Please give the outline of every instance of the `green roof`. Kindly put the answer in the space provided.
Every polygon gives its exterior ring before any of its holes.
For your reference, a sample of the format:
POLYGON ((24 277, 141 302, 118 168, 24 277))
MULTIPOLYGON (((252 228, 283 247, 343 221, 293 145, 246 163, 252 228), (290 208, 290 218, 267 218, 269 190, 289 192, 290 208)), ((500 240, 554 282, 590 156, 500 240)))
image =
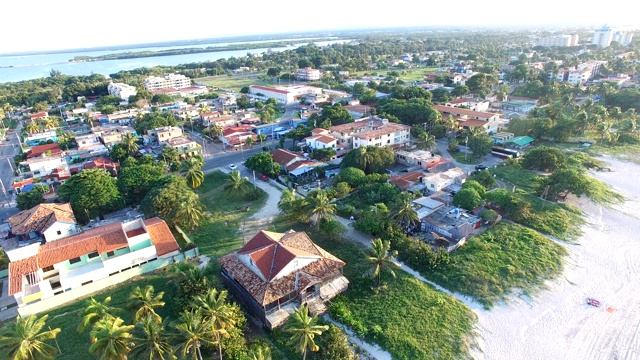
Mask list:
POLYGON ((535 138, 528 136, 518 136, 506 142, 511 143, 513 143, 518 146, 522 146, 520 147, 527 145, 535 140, 535 138))

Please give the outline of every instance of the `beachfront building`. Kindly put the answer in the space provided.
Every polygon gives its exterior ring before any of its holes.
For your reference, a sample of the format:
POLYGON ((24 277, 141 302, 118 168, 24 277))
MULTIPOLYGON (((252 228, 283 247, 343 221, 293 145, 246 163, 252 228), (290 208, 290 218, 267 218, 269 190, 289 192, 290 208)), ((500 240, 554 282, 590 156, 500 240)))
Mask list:
POLYGON ((15 297, 21 316, 46 310, 103 288, 118 282, 128 280, 132 276, 170 264, 166 259, 179 254, 179 247, 167 224, 158 218, 144 220, 139 219, 123 223, 117 222, 89 229, 74 235, 48 241, 43 244, 36 243, 6 251, 10 261, 9 267, 8 294, 15 297))
POLYGON ((191 79, 190 79, 183 75, 177 74, 168 74, 163 77, 152 76, 145 79, 145 88, 151 92, 156 90, 167 89, 179 89, 191 87, 191 79))
POLYGON ((137 95, 137 91, 135 87, 127 84, 121 83, 116 83, 110 82, 107 89, 110 96, 111 95, 116 96, 128 102, 129 97, 137 95))
POLYGON ((345 263, 314 243, 305 232, 296 232, 292 230, 284 233, 279 233, 262 230, 238 251, 227 255, 218 260, 221 266, 221 271, 225 284, 252 315, 260 321, 267 329, 273 329, 283 324, 293 312, 303 305, 307 305, 311 314, 320 314, 326 311, 325 302, 332 299, 347 289, 349 282, 341 273, 345 263))
POLYGON ((296 79, 298 80, 309 81, 316 81, 320 79, 321 75, 320 70, 308 67, 306 68, 298 69, 296 75, 296 79))

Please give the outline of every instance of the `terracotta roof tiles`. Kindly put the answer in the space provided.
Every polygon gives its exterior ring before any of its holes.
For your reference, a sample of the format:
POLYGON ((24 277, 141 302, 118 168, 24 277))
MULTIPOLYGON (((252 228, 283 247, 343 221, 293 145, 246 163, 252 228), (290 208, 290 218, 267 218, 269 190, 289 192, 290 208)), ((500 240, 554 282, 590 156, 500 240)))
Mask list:
POLYGON ((158 217, 144 220, 144 224, 149 234, 151 241, 154 245, 158 256, 162 256, 178 250, 180 249, 175 238, 166 223, 158 217))
POLYGON ((12 228, 13 234, 24 234, 36 231, 42 233, 57 221, 69 223, 77 223, 71 207, 69 203, 63 204, 54 204, 42 203, 30 209, 22 211, 15 215, 7 219, 12 228))

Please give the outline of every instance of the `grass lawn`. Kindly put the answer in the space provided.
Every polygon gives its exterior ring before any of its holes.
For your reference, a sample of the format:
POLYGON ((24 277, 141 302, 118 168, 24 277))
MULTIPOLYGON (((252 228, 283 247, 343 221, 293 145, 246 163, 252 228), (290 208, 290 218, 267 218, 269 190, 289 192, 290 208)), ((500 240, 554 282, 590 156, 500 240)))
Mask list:
MULTIPOLYGON (((209 256, 215 259, 238 249, 244 244, 240 231, 242 221, 250 216, 262 207, 266 201, 268 195, 259 188, 255 188, 260 196, 255 200, 248 200, 245 196, 227 194, 224 189, 225 181, 228 175, 220 171, 215 171, 206 175, 203 184, 196 191, 202 201, 205 210, 208 214, 199 227, 193 232, 189 233, 189 237, 199 248, 201 254, 209 256), (245 207, 249 207, 249 211, 245 211, 245 207)), ((217 266, 217 262, 212 261, 213 266, 217 266)), ((255 187, 250 184, 251 189, 255 187)))
POLYGON ((371 70, 356 72, 351 73, 351 77, 361 76, 365 74, 374 74, 374 73, 378 76, 387 76, 387 72, 395 71, 400 74, 399 78, 404 81, 407 82, 417 81, 422 82, 426 73, 435 71, 438 67, 419 67, 421 68, 405 69, 397 69, 375 70, 371 70))
POLYGON ((449 151, 448 153, 458 162, 464 164, 478 164, 482 162, 485 158, 483 157, 477 157, 470 153, 466 153, 466 160, 465 157, 465 153, 463 152, 449 151))
POLYGON ((365 261, 366 251, 362 246, 347 240, 333 241, 324 238, 305 225, 277 222, 275 226, 278 231, 293 229, 307 231, 316 243, 347 263, 344 269, 344 274, 350 281, 349 288, 345 293, 333 300, 330 311, 335 319, 351 327, 368 341, 376 343, 391 353, 394 359, 452 359, 466 357, 473 340, 476 318, 472 311, 454 298, 436 290, 427 284, 402 271, 396 271, 397 279, 387 275, 383 277, 385 288, 377 292, 372 289, 373 283, 371 279, 363 276, 370 265, 365 261))
POLYGON ((199 78, 194 80, 195 83, 203 83, 208 86, 212 86, 224 89, 229 89, 238 92, 245 86, 254 85, 268 86, 273 84, 270 79, 268 80, 262 80, 257 77, 241 76, 237 76, 220 75, 216 76, 211 76, 203 78, 199 78))
POLYGON ((520 292, 530 295, 544 286, 544 281, 559 276, 562 272, 564 264, 564 257, 568 254, 565 248, 530 229, 515 224, 501 223, 483 234, 473 238, 465 245, 451 254, 449 264, 444 264, 432 271, 423 275, 449 289, 472 297, 489 308, 499 301, 504 300, 511 294, 520 292))
MULTIPOLYGON (((94 357, 87 352, 91 344, 89 338, 90 329, 83 333, 78 333, 77 328, 81 319, 81 314, 85 307, 85 300, 78 300, 71 304, 49 311, 49 318, 46 324, 52 328, 61 328, 61 333, 56 337, 63 354, 56 356, 56 360, 64 360, 89 359, 94 357)), ((111 306, 120 309, 116 315, 122 318, 126 324, 130 324, 134 315, 124 309, 129 295, 137 286, 143 288, 147 285, 153 285, 156 294, 165 290, 164 299, 169 300, 173 297, 174 288, 168 284, 166 275, 160 270, 155 273, 146 274, 119 285, 108 288, 92 296, 96 299, 101 301, 108 296, 112 296, 111 306)), ((167 301, 165 307, 157 309, 157 313, 164 319, 170 315, 170 305, 167 301)))

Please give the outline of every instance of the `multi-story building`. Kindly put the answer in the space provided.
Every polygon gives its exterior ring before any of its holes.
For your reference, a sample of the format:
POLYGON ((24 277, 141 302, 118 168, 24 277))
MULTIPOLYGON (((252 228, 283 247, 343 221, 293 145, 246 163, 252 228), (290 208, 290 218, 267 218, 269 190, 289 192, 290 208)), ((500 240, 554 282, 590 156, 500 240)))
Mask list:
POLYGON ((54 170, 58 168, 63 168, 67 169, 68 165, 65 156, 62 154, 58 154, 56 155, 46 156, 27 159, 26 162, 34 178, 40 178, 45 176, 49 174, 54 170))
POLYGON ((543 37, 538 40, 538 46, 553 47, 565 47, 576 46, 578 45, 579 37, 577 34, 567 35, 562 34, 558 35, 543 37))
POLYGON ((108 93, 111 95, 116 96, 128 102, 129 97, 137 95, 137 91, 135 87, 122 83, 115 83, 111 82, 108 86, 108 93))
POLYGON ((386 119, 371 116, 369 117, 360 119, 355 122, 333 126, 328 129, 333 137, 337 139, 337 146, 348 149, 357 148, 361 146, 384 146, 399 147, 408 144, 410 140, 410 126, 395 123, 391 123, 386 119))
POLYGON ((603 48, 610 46, 611 42, 615 41, 625 46, 629 45, 633 38, 633 34, 630 32, 624 31, 621 29, 612 28, 605 25, 602 28, 594 30, 594 36, 593 34, 592 44, 597 45, 603 48))
POLYGON ((191 87, 191 79, 190 79, 183 75, 177 74, 168 74, 163 77, 158 77, 152 76, 145 79, 145 86, 147 91, 151 91, 163 89, 179 89, 191 87))
POLYGON ((110 147, 115 144, 121 142, 123 136, 127 134, 132 134, 137 136, 134 128, 129 126, 113 125, 107 126, 94 127, 93 131, 96 136, 99 137, 102 142, 105 146, 110 147))
POLYGON ((20 315, 24 315, 48 309, 118 282, 126 280, 137 274, 153 270, 169 264, 168 258, 179 254, 179 247, 166 223, 158 218, 143 220, 139 219, 123 223, 115 222, 86 230, 78 234, 49 241, 43 244, 37 243, 7 251, 10 261, 9 268, 8 293, 17 300, 20 315))
POLYGON ((193 156, 201 152, 201 146, 189 137, 179 137, 175 138, 172 138, 167 141, 168 146, 170 146, 178 150, 178 155, 182 158, 193 156))
POLYGON ((500 114, 488 112, 475 111, 467 109, 440 105, 434 105, 433 108, 441 113, 442 117, 445 119, 451 115, 459 122, 461 127, 476 127, 480 126, 483 127, 484 131, 488 133, 497 133, 500 121, 500 114))
POLYGON ((268 87, 256 85, 250 85, 249 90, 249 94, 257 98, 260 98, 265 100, 271 98, 275 99, 278 103, 285 104, 289 104, 297 101, 298 98, 310 94, 322 94, 322 89, 317 87, 302 85, 283 87, 268 87))
POLYGON ((308 68, 299 69, 297 70, 296 77, 297 80, 312 81, 316 81, 320 79, 321 75, 320 70, 307 67, 308 68))
POLYGON ((592 77, 592 71, 587 68, 583 69, 579 69, 569 70, 567 73, 566 81, 572 85, 584 84, 587 81, 592 77))
POLYGON ((47 143, 50 139, 53 142, 57 142, 57 134, 55 130, 50 130, 32 134, 26 135, 23 142, 30 146, 34 146, 39 145, 43 142, 47 143))
POLYGON ((151 141, 156 142, 163 145, 166 144, 168 140, 175 138, 182 137, 183 133, 182 129, 178 127, 167 126, 165 127, 157 128, 155 129, 147 130, 147 134, 151 139, 151 141))

